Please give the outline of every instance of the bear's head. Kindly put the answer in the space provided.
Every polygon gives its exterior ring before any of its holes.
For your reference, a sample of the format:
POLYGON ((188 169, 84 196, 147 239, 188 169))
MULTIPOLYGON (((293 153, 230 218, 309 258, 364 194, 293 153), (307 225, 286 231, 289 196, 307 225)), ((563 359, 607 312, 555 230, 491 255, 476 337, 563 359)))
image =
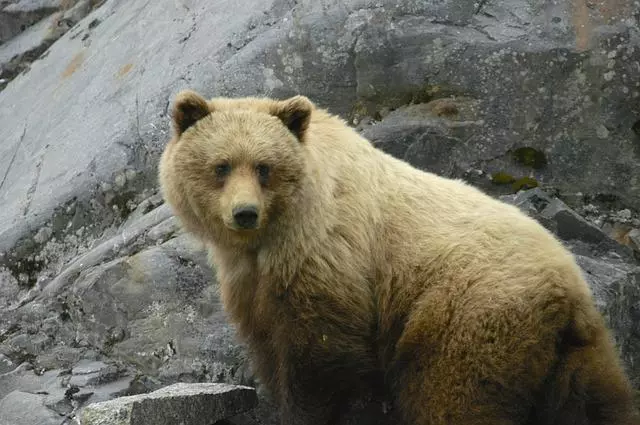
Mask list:
POLYGON ((305 175, 305 162, 304 143, 314 105, 305 97, 297 96, 284 100, 249 98, 234 99, 222 98, 208 101, 193 91, 184 90, 175 97, 172 113, 174 136, 164 151, 160 164, 160 180, 164 196, 189 231, 219 243, 245 243, 258 239, 261 233, 280 218, 287 208, 300 208, 295 203, 296 194, 300 191, 305 175))

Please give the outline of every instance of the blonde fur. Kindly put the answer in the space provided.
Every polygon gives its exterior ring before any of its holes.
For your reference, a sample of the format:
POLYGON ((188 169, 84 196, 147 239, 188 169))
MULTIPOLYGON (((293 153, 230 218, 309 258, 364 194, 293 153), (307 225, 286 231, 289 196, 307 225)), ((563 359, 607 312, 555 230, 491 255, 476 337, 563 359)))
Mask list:
POLYGON ((188 108, 204 104, 198 94, 185 90, 174 100, 174 134, 160 161, 160 181, 164 196, 186 228, 207 243, 220 285, 222 301, 241 337, 248 343, 256 374, 281 405, 285 423, 336 423, 345 398, 378 387, 390 393, 403 419, 410 424, 436 425, 453 424, 635 424, 630 387, 609 334, 573 257, 548 231, 514 207, 495 200, 467 184, 422 171, 379 150, 340 120, 301 96, 281 101, 266 98, 212 99, 194 113, 188 108), (248 201, 260 211, 258 228, 250 232, 232 229, 232 207, 248 201), (261 160, 273 166, 268 185, 259 185, 254 165, 261 160), (214 177, 215 164, 222 159, 230 161, 232 171, 223 181, 214 177), (185 122, 183 116, 201 117, 195 123, 185 122))

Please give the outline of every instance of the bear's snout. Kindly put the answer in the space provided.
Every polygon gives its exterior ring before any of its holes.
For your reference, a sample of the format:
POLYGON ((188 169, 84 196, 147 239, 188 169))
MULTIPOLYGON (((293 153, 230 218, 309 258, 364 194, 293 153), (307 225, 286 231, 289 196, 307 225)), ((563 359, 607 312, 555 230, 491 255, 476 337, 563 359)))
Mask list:
POLYGON ((234 208, 232 212, 235 223, 237 227, 244 229, 255 229, 257 225, 258 221, 258 207, 251 205, 242 205, 234 208))

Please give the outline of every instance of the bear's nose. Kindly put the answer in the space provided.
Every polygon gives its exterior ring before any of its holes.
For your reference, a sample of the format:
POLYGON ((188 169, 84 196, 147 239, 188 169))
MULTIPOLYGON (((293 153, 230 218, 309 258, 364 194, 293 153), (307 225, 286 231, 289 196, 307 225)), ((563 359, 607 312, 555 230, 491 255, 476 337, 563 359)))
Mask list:
POLYGON ((236 224, 239 228, 248 229, 253 229, 256 227, 258 218, 258 209, 254 206, 240 206, 234 208, 232 212, 236 224))

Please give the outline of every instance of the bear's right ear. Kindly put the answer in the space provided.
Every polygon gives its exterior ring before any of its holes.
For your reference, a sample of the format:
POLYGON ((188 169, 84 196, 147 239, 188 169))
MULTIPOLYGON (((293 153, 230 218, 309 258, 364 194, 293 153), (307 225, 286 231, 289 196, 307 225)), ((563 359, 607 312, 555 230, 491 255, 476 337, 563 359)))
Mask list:
POLYGON ((314 106, 312 102, 305 96, 298 95, 283 101, 278 102, 272 113, 279 118, 288 129, 297 137, 299 141, 304 142, 305 138, 305 134, 310 122, 311 116, 314 106))
POLYGON ((174 126, 177 136, 179 136, 190 127, 210 113, 211 111, 207 102, 202 96, 191 90, 183 90, 176 95, 172 111, 172 117, 174 126))

